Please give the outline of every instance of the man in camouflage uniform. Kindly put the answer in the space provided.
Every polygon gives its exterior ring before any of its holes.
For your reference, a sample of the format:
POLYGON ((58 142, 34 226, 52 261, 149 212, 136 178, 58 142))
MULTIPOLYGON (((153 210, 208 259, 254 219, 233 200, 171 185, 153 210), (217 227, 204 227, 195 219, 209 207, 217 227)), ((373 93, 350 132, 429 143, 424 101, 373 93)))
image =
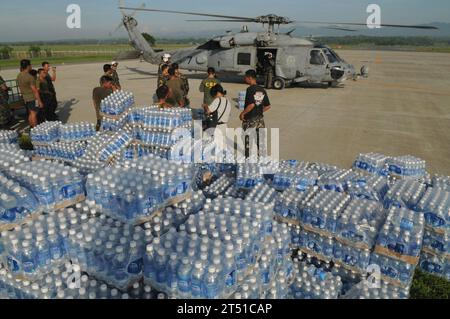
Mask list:
POLYGON ((162 87, 160 86, 166 85, 170 77, 168 72, 169 68, 169 66, 167 65, 162 65, 161 68, 161 74, 158 75, 157 88, 162 87))
POLYGON ((122 90, 119 77, 117 70, 119 63, 115 61, 114 60, 111 64, 111 70, 112 68, 111 76, 113 80, 113 84, 116 86, 117 90, 122 90))
MULTIPOLYGON (((240 115, 240 119, 242 122, 242 127, 244 131, 251 129, 256 129, 258 148, 259 146, 259 129, 265 128, 264 115, 271 107, 270 101, 264 88, 257 85, 257 74, 255 70, 248 70, 245 75, 245 81, 249 86, 246 93, 245 105, 245 109, 240 115)), ((248 157, 250 152, 249 147, 250 142, 247 135, 245 143, 245 147, 246 157, 248 157)))
POLYGON ((190 101, 188 98, 189 90, 190 90, 188 78, 183 74, 181 72, 177 63, 173 63, 172 66, 172 68, 174 68, 176 72, 176 76, 181 80, 182 84, 183 96, 185 101, 185 105, 188 106, 190 105, 190 101))
POLYGON ((6 85, 6 83, 2 77, 0 75, 0 127, 5 126, 11 122, 12 118, 12 114, 9 108, 8 103, 9 96, 8 93, 9 89, 6 85))

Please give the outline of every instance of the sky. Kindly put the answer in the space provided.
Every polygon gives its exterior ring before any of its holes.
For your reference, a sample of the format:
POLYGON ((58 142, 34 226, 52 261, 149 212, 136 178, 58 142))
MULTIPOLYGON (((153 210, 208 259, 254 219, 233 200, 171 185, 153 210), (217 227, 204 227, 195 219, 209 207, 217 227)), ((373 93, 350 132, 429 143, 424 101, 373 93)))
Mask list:
MULTIPOLYGON (((200 12, 253 17, 269 13, 286 16, 294 20, 303 20, 365 22, 367 18, 366 8, 368 4, 375 3, 381 6, 382 12, 382 22, 387 23, 410 24, 424 24, 434 22, 443 22, 450 23, 450 1, 446 0, 295 0, 230 0, 222 1, 200 0, 125 0, 125 5, 130 7, 139 6, 142 2, 149 8, 200 12)), ((0 0, 0 42, 54 40, 77 39, 104 39, 109 37, 109 33, 117 27, 121 20, 121 15, 116 0, 0 0), (69 14, 65 12, 67 7, 71 3, 78 4, 81 8, 81 29, 69 29, 66 25, 66 20, 69 14)), ((168 14, 139 12, 136 16, 141 30, 160 37, 168 36, 173 37, 220 32, 219 30, 239 29, 241 24, 185 22, 191 17, 168 14)), ((126 37, 124 30, 114 33, 114 37, 126 37)), ((259 30, 258 25, 250 25, 251 30, 259 30)))

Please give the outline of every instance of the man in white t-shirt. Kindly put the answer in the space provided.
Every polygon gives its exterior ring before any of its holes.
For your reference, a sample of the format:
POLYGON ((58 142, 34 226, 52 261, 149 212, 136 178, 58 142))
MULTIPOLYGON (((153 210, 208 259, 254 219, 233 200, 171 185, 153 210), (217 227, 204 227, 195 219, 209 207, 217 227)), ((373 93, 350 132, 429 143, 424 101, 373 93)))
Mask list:
MULTIPOLYGON (((219 84, 211 88, 210 94, 214 99, 212 103, 207 107, 205 111, 217 121, 216 123, 214 135, 216 146, 220 149, 225 150, 227 129, 230 116, 231 112, 232 102, 226 98, 226 92, 220 84, 219 84)), ((221 159, 216 159, 219 161, 221 159)))

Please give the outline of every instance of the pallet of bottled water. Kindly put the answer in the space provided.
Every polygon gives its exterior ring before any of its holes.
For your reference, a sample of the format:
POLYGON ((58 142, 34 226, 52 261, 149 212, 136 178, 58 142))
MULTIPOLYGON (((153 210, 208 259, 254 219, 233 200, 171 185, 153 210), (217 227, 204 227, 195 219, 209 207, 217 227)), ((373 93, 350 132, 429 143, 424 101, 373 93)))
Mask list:
POLYGON ((372 300, 377 299, 409 299, 409 288, 404 288, 396 286, 382 280, 378 283, 374 284, 366 280, 363 280, 347 292, 341 299, 368 299, 372 300))
POLYGON ((71 162, 71 165, 76 168, 84 175, 94 172, 109 165, 117 159, 126 147, 122 147, 109 158, 109 162, 100 159, 100 154, 105 150, 108 145, 112 143, 114 139, 117 135, 111 133, 105 132, 99 132, 99 133, 86 141, 87 145, 84 154, 71 162))
POLYGON ((243 189, 251 189, 257 185, 263 183, 265 179, 261 171, 259 163, 252 160, 250 160, 245 163, 237 165, 236 187, 243 189))
POLYGON ((362 178, 357 182, 355 183, 348 183, 347 188, 347 193, 353 197, 351 198, 359 198, 376 201, 382 202, 386 194, 389 189, 388 179, 383 176, 370 176, 362 178))
POLYGON ((35 127, 30 130, 30 136, 32 141, 34 145, 41 144, 48 144, 53 143, 59 141, 60 137, 60 128, 62 123, 58 121, 54 122, 45 122, 35 127))
POLYGON ((425 220, 423 214, 419 213, 403 208, 391 207, 388 213, 386 221, 379 233, 374 251, 371 257, 370 263, 380 266, 383 279, 392 283, 400 285, 405 287, 410 285, 414 275, 414 271, 419 261, 420 253, 422 246, 425 220))
POLYGON ((296 187, 292 187, 277 196, 275 200, 275 205, 274 209, 277 219, 292 225, 299 225, 301 220, 300 209, 299 207, 302 202, 308 202, 311 198, 315 196, 316 192, 319 190, 318 187, 313 187, 304 192, 302 191, 298 191, 296 187))
POLYGON ((392 157, 387 160, 387 166, 388 164, 390 174, 403 178, 408 178, 417 179, 424 178, 426 174, 426 164, 425 160, 409 155, 397 157, 392 157))
POLYGON ((414 180, 408 179, 406 180, 399 180, 394 183, 389 189, 384 197, 384 204, 386 209, 389 209, 390 207, 407 208, 413 210, 415 210, 418 203, 425 193, 427 186, 424 184, 414 180))
POLYGON ((450 193, 442 188, 436 187, 429 187, 417 206, 417 210, 424 213, 425 221, 425 229, 423 239, 423 246, 419 264, 421 269, 428 272, 446 278, 448 281, 450 278, 450 243, 449 239, 450 235, 449 225, 450 217, 450 193))
POLYGON ((209 185, 204 188, 203 192, 207 198, 215 199, 216 198, 226 193, 228 189, 234 187, 235 182, 234 178, 230 177, 226 175, 223 175, 209 185))
POLYGON ((151 156, 148 156, 143 161, 137 160, 124 162, 122 167, 117 167, 110 169, 103 169, 95 173, 88 176, 86 184, 88 199, 94 202, 101 207, 103 212, 121 221, 128 223, 137 224, 141 223, 158 211, 179 201, 191 196, 192 171, 189 165, 185 166, 181 165, 151 156))
POLYGON ((349 186, 355 184, 359 185, 363 184, 365 180, 362 176, 351 170, 343 169, 338 170, 330 171, 321 174, 317 181, 317 185, 321 188, 325 190, 329 190, 343 193, 347 191, 349 186))
POLYGON ((142 278, 142 262, 146 244, 152 241, 153 237, 146 234, 143 228, 134 226, 109 218, 104 215, 90 214, 78 227, 70 229, 67 244, 68 255, 74 264, 79 266, 81 270, 97 278, 106 282, 110 285, 119 289, 124 290, 130 287, 142 278))
POLYGON ((66 143, 81 141, 84 141, 92 137, 96 134, 96 129, 94 123, 82 122, 73 123, 62 125, 60 127, 60 141, 66 143))
POLYGON ((119 116, 134 106, 134 97, 133 93, 129 92, 121 91, 116 91, 101 101, 100 109, 102 116, 111 117, 119 116))
POLYGON ((303 201, 300 205, 300 215, 302 227, 306 228, 312 231, 318 232, 329 236, 336 233, 338 220, 339 217, 343 212, 346 207, 351 201, 351 197, 347 194, 333 191, 320 189, 309 201, 303 201))
POLYGON ((294 265, 289 247, 289 231, 287 225, 283 224, 273 223, 272 238, 263 242, 261 249, 261 256, 253 268, 251 273, 243 279, 230 299, 287 299, 289 294, 289 288, 292 284, 295 276, 294 265))
POLYGON ((0 231, 12 229, 21 224, 26 222, 40 213, 39 205, 38 201, 31 191, 23 187, 18 183, 6 177, 4 174, 0 173, 0 231))
POLYGON ((450 176, 446 176, 434 175, 432 178, 432 186, 438 188, 442 189, 446 191, 450 192, 450 176))
POLYGON ((245 197, 246 200, 260 203, 268 205, 272 204, 277 198, 278 194, 276 190, 265 183, 261 184, 259 184, 248 193, 245 197))
MULTIPOLYGON (((206 204, 202 212, 190 216, 184 227, 180 227, 178 232, 174 227, 164 236, 155 239, 151 245, 147 246, 147 252, 144 258, 144 280, 156 288, 178 298, 201 298, 214 299, 228 297, 237 289, 238 283, 243 281, 251 272, 259 258, 262 244, 273 229, 272 220, 266 220, 267 212, 261 205, 254 207, 252 203, 243 201, 236 201, 229 199, 218 199, 206 204), (270 221, 271 225, 266 224, 270 221)), ((287 228, 284 233, 288 235, 287 228)))
POLYGON ((14 144, 18 142, 18 134, 16 131, 10 130, 0 130, 0 144, 14 144))
POLYGON ((318 267, 313 264, 298 260, 297 258, 294 258, 294 271, 295 277, 294 282, 290 288, 290 297, 293 299, 338 299, 341 293, 342 287, 342 282, 340 276, 334 276, 329 269, 330 265, 323 264, 318 267))
POLYGON ((12 277, 33 282, 43 277, 69 260, 68 257, 66 246, 69 229, 72 225, 68 219, 69 215, 62 212, 49 215, 41 215, 25 225, 18 226, 11 231, 1 233, 1 241, 2 251, 1 256, 2 262, 8 272, 12 277))
POLYGON ((279 165, 279 167, 273 177, 272 185, 275 189, 279 191, 283 191, 291 187, 296 187, 300 192, 311 186, 316 185, 318 177, 317 171, 307 169, 309 164, 305 162, 291 161, 282 161, 279 165))
POLYGON ((138 131, 140 129, 157 130, 168 131, 170 132, 176 129, 186 128, 190 131, 192 127, 192 111, 186 108, 176 108, 164 109, 157 106, 146 106, 133 109, 129 115, 130 124, 138 131))
POLYGON ((81 141, 69 143, 60 142, 56 142, 51 144, 45 145, 35 145, 33 152, 33 160, 46 159, 63 161, 69 163, 84 155, 86 148, 86 143, 81 141))
POLYGON ((359 154, 353 165, 353 169, 377 175, 384 176, 388 176, 389 172, 388 161, 389 157, 385 155, 377 153, 368 153, 364 154, 359 154))
POLYGON ((4 299, 84 299, 156 299, 158 293, 149 286, 138 283, 134 284, 128 291, 121 291, 85 273, 82 273, 78 266, 67 262, 63 266, 54 269, 42 279, 33 282, 26 280, 20 280, 16 279, 9 274, 6 269, 0 269, 0 297, 4 299))
POLYGON ((69 167, 59 163, 47 161, 35 161, 33 162, 25 162, 11 167, 6 174, 12 179, 31 191, 37 199, 41 208, 48 210, 59 209, 70 206, 85 199, 85 190, 83 177, 79 174, 77 169, 69 167))
POLYGON ((30 158, 26 152, 17 148, 11 149, 1 148, 0 146, 0 172, 6 173, 7 175, 11 168, 15 168, 18 165, 22 163, 28 163, 31 161, 30 158))

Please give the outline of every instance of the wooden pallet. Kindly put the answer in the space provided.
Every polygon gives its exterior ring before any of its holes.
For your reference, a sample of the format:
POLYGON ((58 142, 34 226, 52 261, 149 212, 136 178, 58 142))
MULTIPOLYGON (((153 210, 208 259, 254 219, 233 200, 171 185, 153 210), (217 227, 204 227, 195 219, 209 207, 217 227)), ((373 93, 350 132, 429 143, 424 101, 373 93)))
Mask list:
POLYGON ((42 211, 38 211, 33 213, 32 213, 21 220, 20 222, 16 223, 0 223, 0 232, 13 230, 14 229, 20 226, 22 226, 28 223, 37 219, 42 213, 42 211))
POLYGON ((416 257, 404 255, 394 252, 384 247, 376 245, 375 248, 374 252, 381 255, 386 256, 390 258, 396 259, 412 265, 417 266, 419 262, 419 257, 416 257))

